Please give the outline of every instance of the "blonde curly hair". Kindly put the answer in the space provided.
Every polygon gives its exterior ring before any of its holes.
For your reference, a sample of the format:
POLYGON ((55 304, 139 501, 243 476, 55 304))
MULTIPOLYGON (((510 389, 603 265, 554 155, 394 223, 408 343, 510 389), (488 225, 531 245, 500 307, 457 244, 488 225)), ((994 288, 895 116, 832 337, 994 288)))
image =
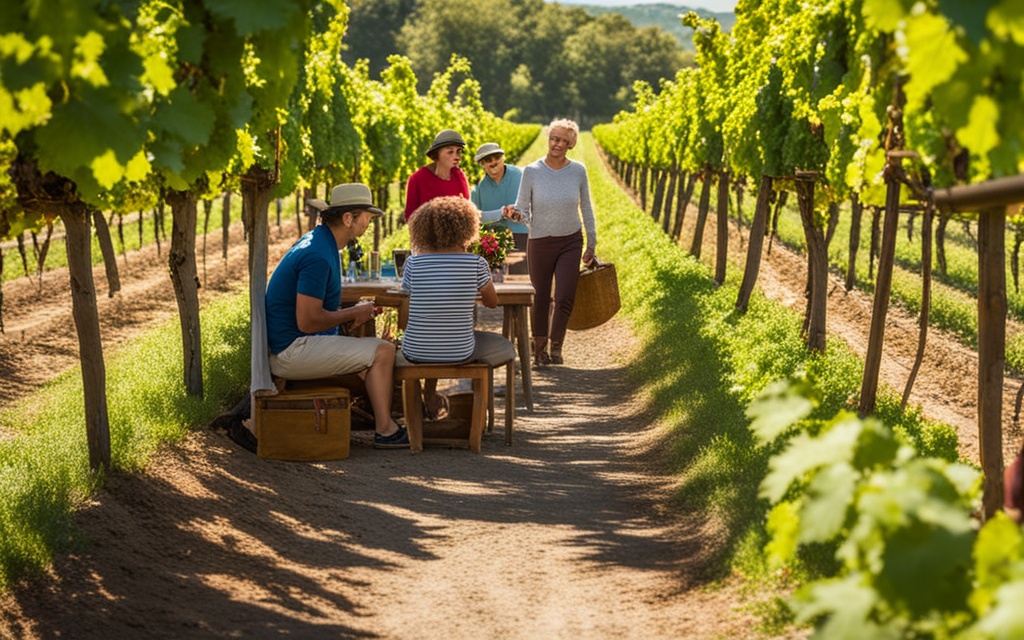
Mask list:
POLYGON ((408 222, 411 245, 419 251, 434 252, 449 251, 458 249, 465 250, 479 238, 480 212, 472 202, 460 196, 445 196, 431 199, 416 209, 410 217, 408 222))

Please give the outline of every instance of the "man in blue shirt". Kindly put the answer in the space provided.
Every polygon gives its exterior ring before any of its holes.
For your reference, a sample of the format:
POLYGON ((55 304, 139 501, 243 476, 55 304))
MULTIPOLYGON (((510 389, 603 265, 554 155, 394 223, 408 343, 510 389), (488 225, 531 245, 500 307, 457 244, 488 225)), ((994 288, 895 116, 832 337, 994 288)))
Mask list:
MULTIPOLYGON (((516 250, 525 252, 527 247, 528 229, 526 224, 509 220, 501 215, 504 206, 515 204, 522 176, 522 169, 513 165, 506 165, 504 152, 497 143, 489 142, 479 146, 473 159, 485 169, 485 175, 471 193, 471 201, 482 211, 481 222, 488 223, 501 220, 512 232, 515 240, 516 250)), ((509 273, 529 273, 525 260, 509 267, 509 273)))
POLYGON ((266 311, 271 373, 283 378, 297 380, 337 376, 358 372, 364 380, 376 422, 374 446, 378 448, 408 447, 408 434, 391 417, 395 347, 391 342, 372 337, 360 338, 340 335, 339 325, 350 323, 357 326, 373 319, 375 311, 373 302, 363 302, 348 308, 341 308, 341 267, 339 249, 365 232, 373 218, 383 213, 373 205, 370 190, 365 184, 339 184, 332 189, 330 204, 318 198, 307 203, 319 212, 321 223, 292 246, 271 275, 266 294, 266 311))

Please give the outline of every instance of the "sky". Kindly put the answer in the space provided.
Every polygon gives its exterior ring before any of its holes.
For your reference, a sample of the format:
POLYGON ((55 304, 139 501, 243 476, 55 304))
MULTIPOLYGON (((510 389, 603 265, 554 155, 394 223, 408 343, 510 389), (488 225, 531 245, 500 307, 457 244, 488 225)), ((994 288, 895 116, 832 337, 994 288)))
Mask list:
POLYGON ((736 0, 555 0, 561 4, 584 4, 606 6, 629 6, 643 4, 656 4, 660 3, 677 5, 695 9, 700 8, 716 12, 731 12, 735 10, 736 0))

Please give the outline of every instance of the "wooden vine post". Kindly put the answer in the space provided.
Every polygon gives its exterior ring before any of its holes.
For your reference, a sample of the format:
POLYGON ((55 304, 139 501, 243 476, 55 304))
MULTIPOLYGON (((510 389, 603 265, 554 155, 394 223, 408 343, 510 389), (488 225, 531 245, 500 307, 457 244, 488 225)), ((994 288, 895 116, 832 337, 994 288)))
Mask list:
POLYGON ((196 189, 183 190, 167 190, 166 197, 172 208, 172 229, 171 244, 168 254, 168 266, 178 308, 183 350, 183 369, 185 389, 189 396, 203 398, 202 353, 201 328, 198 293, 199 287, 195 239, 197 227, 197 200, 196 189))
POLYGON ((666 189, 661 218, 663 232, 667 235, 669 234, 671 221, 673 197, 677 190, 676 186, 680 176, 680 172, 677 166, 670 169, 668 185, 666 189))
POLYGON ((111 445, 106 393, 106 377, 92 260, 91 209, 79 196, 75 183, 50 171, 41 175, 34 161, 21 159, 12 167, 11 174, 18 189, 18 204, 27 211, 41 214, 48 217, 59 216, 65 227, 65 248, 67 253, 73 316, 78 339, 84 398, 84 410, 90 469, 109 471, 111 462, 111 445))
POLYGON ((66 231, 66 243, 75 325, 79 343, 84 395, 85 416, 90 468, 109 470, 111 461, 110 429, 105 385, 106 377, 91 257, 92 240, 90 226, 91 215, 86 205, 80 202, 74 206, 70 206, 60 215, 66 231))
POLYGON ((1006 276, 1005 244, 1006 206, 1024 202, 1024 174, 971 185, 960 186, 934 191, 932 197, 936 207, 948 218, 949 212, 980 211, 978 238, 978 351, 979 359, 978 382, 978 420, 980 460, 984 476, 983 512, 986 520, 1002 507, 1003 498, 1002 401, 1005 362, 1006 276))
POLYGON ((728 214, 730 178, 727 170, 719 172, 716 214, 717 236, 716 259, 716 267, 714 279, 715 284, 720 286, 725 282, 727 261, 728 235, 728 214))
POLYGON ((102 213, 97 210, 92 211, 96 237, 103 257, 108 287, 108 296, 113 297, 121 288, 115 253, 112 242, 109 227, 102 213))
POLYGON ((1004 207, 994 207, 983 212, 979 219, 978 312, 978 353, 979 357, 978 420, 981 465, 984 473, 983 507, 986 520, 1002 507, 1003 499, 1002 410, 1003 381, 1005 362, 1006 283, 1005 246, 1005 231, 1006 215, 1004 207))
POLYGON ((828 266, 827 244, 824 232, 820 225, 815 222, 814 209, 814 191, 817 172, 796 171, 796 189, 808 256, 808 299, 804 322, 805 337, 808 350, 817 353, 824 353, 826 346, 827 289, 828 266))
POLYGON ((897 77, 894 83, 892 104, 886 109, 889 121, 886 143, 887 160, 884 172, 886 187, 885 215, 882 232, 882 238, 878 258, 878 271, 876 279, 868 344, 866 352, 858 412, 862 416, 872 413, 875 407, 879 380, 879 374, 886 319, 891 290, 893 266, 898 229, 898 217, 901 188, 902 160, 899 153, 904 146, 903 106, 905 99, 902 89, 902 79, 897 77))
POLYGON ((737 312, 745 313, 759 273, 762 251, 767 228, 768 213, 770 208, 769 200, 772 192, 772 177, 762 174, 747 250, 747 256, 744 273, 735 307, 737 312))
POLYGON ((702 177, 702 187, 698 211, 698 217, 696 222, 694 235, 689 252, 692 256, 699 260, 701 256, 702 248, 703 235, 710 203, 710 190, 712 178, 712 172, 705 166, 702 177))
POLYGON ((862 417, 874 411, 879 381, 879 374, 886 320, 891 290, 893 268, 898 227, 898 208, 901 186, 893 171, 893 167, 898 167, 902 161, 898 158, 889 158, 885 174, 885 178, 887 185, 885 215, 883 224, 881 245, 879 253, 871 320, 858 411, 862 417))
POLYGON ((857 194, 854 194, 851 199, 851 216, 850 231, 848 245, 848 261, 845 285, 845 290, 849 292, 854 289, 856 282, 856 260, 860 242, 861 225, 863 210, 863 206, 857 194))
POLYGON ((681 245, 683 224, 685 219, 686 210, 692 197, 697 177, 697 172, 691 172, 679 180, 679 191, 677 199, 675 216, 671 235, 681 245))
POLYGON ((922 285, 921 306, 919 318, 919 336, 918 345, 913 366, 907 380, 902 398, 902 405, 907 406, 913 386, 922 363, 926 346, 930 316, 931 294, 933 215, 933 207, 930 202, 925 208, 922 216, 921 239, 921 271, 922 285))

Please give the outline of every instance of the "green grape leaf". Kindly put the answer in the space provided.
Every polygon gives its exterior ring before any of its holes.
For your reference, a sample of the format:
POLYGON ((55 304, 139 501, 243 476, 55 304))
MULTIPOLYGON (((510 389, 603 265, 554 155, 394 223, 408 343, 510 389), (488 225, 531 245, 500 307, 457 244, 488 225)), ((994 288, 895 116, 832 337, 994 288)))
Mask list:
POLYGON ((80 99, 54 106, 52 117, 46 124, 34 130, 38 147, 37 155, 43 168, 70 177, 82 167, 90 167, 94 159, 110 150, 120 159, 127 161, 136 155, 143 146, 145 132, 140 130, 135 121, 116 110, 120 101, 106 90, 81 90, 80 99))
POLYGON ((905 86, 908 108, 913 109, 923 106, 934 88, 952 78, 959 65, 968 59, 967 53, 961 48, 948 22, 941 16, 925 12, 908 18, 905 33, 908 52, 907 67, 910 78, 905 86))
POLYGON ((109 81, 99 60, 105 50, 105 43, 103 37, 95 31, 91 31, 76 39, 77 43, 75 49, 75 59, 72 64, 70 74, 72 78, 81 79, 97 87, 109 85, 109 81))
POLYGON ((1024 46, 1024 4, 1016 0, 1004 0, 988 11, 986 22, 987 26, 995 36, 1001 39, 1010 38, 1018 45, 1024 46))
POLYGON ((45 85, 40 82, 28 88, 19 90, 12 93, 0 86, 0 131, 7 131, 12 137, 21 131, 30 127, 43 124, 49 115, 52 103, 46 91, 45 85))
POLYGON ((768 385, 765 389, 748 407, 746 415, 753 420, 751 428, 762 444, 772 441, 791 425, 806 417, 819 404, 809 382, 805 380, 779 380, 768 385))
MULTIPOLYGON (((956 131, 957 139, 971 150, 972 155, 987 156, 989 152, 1000 144, 1000 136, 996 127, 999 120, 999 107, 991 97, 984 95, 976 95, 970 109, 967 125, 956 131)), ((981 174, 986 175, 987 171, 981 174)))
POLYGON ((152 55, 145 58, 143 62, 144 70, 142 81, 153 87, 156 92, 161 95, 168 95, 177 85, 174 76, 174 70, 168 62, 165 56, 159 55, 152 55))
POLYGON ((794 503, 786 501, 775 505, 768 513, 766 524, 766 530, 770 535, 770 539, 765 548, 765 552, 771 561, 781 565, 789 562, 796 556, 801 520, 797 507, 794 503))
POLYGON ((884 637, 871 618, 872 611, 878 604, 878 594, 869 587, 863 584, 860 574, 853 573, 843 578, 814 582, 801 589, 794 607, 797 622, 804 623, 813 621, 824 615, 828 620, 818 625, 814 637, 835 640, 862 640, 866 638, 880 639, 884 637))
POLYGON ((152 120, 154 128, 184 141, 186 145, 201 146, 208 141, 212 132, 215 119, 215 115, 211 106, 196 99, 186 87, 179 86, 170 93, 166 102, 160 104, 152 120))
POLYGON ((1024 599, 1024 580, 1019 580, 1002 585, 997 591, 995 606, 983 617, 979 620, 975 627, 984 637, 999 638, 1019 638, 1024 637, 1024 607, 1019 606, 1024 599))
POLYGON ((291 0, 262 0, 258 3, 254 3, 248 0, 205 0, 205 5, 211 13, 221 19, 233 21, 239 34, 246 36, 265 30, 273 30, 280 29, 291 21, 299 5, 291 0))
POLYGON ((117 160, 113 151, 108 149, 108 150, 94 159, 90 165, 93 175, 100 186, 105 189, 110 189, 124 177, 124 167, 117 160))
POLYGON ((185 168, 182 145, 178 140, 165 138, 156 140, 149 145, 148 149, 152 156, 153 165, 165 173, 180 174, 185 168))
POLYGON ((848 463, 838 463, 825 468, 816 474, 808 489, 808 495, 803 505, 800 516, 802 527, 800 534, 800 542, 826 542, 838 535, 844 526, 849 505, 853 502, 858 474, 848 463))
POLYGON ((904 0, 897 1, 889 0, 864 0, 863 9, 866 24, 870 28, 885 32, 894 32, 899 26, 901 20, 909 13, 909 8, 904 0))
POLYGON ((144 179, 151 172, 151 164, 145 152, 140 150, 128 163, 125 168, 125 178, 130 181, 134 182, 138 182, 144 179))
POLYGON ((853 462, 853 466, 858 469, 868 469, 878 466, 887 465, 893 461, 899 449, 899 443, 889 428, 876 419, 866 418, 859 439, 858 445, 853 462))
POLYGON ((994 517, 989 518, 979 532, 973 551, 975 565, 976 587, 970 598, 970 604, 975 611, 982 614, 990 608, 995 600, 995 592, 999 586, 1008 581, 1011 567, 1020 562, 1024 548, 1024 542, 1019 525, 1002 512, 997 512, 994 517))
POLYGON ((965 496, 969 500, 973 500, 980 495, 981 490, 980 481, 982 476, 978 469, 970 465, 958 463, 953 463, 944 465, 943 473, 946 481, 950 482, 955 491, 961 496, 965 496))
POLYGON ((797 435, 782 452, 772 457, 769 463, 769 472, 761 483, 759 495, 774 503, 780 501, 792 484, 802 478, 804 474, 818 467, 826 466, 838 462, 848 462, 853 456, 853 449, 862 427, 861 422, 854 415, 834 425, 825 433, 818 437, 812 437, 806 434, 797 435))
POLYGON ((971 0, 971 2, 963 2, 963 0, 938 0, 939 11, 948 17, 952 23, 963 29, 966 35, 976 44, 980 43, 986 36, 986 17, 999 0, 971 0))
POLYGON ((179 27, 175 33, 177 45, 177 56, 180 61, 189 63, 193 65, 200 65, 202 61, 204 49, 203 43, 206 40, 207 34, 202 24, 187 24, 179 27))

